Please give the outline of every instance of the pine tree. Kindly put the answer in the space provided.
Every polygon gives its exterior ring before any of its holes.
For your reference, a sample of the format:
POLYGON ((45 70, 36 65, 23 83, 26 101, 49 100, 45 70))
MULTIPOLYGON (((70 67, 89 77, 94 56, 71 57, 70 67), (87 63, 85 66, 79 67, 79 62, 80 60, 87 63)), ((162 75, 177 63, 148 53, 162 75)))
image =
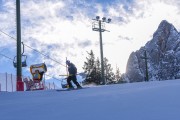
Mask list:
POLYGON ((121 75, 122 77, 120 70, 118 69, 120 68, 116 66, 116 68, 115 79, 116 83, 122 83, 123 81, 121 75))
POLYGON ((87 51, 88 55, 88 57, 86 57, 87 62, 84 62, 84 67, 83 68, 85 72, 87 75, 85 82, 89 83, 93 82, 93 75, 91 74, 95 74, 92 72, 94 71, 95 63, 95 56, 92 50, 88 53, 87 51))
POLYGON ((95 71, 94 82, 98 85, 102 84, 101 83, 101 71, 100 62, 99 58, 97 58, 95 66, 95 71))
MULTIPOLYGON (((99 58, 98 57, 95 61, 95 56, 92 50, 91 49, 90 53, 86 52, 88 53, 88 57, 86 57, 87 62, 84 62, 84 66, 83 68, 84 70, 87 75, 87 77, 85 81, 87 83, 96 83, 94 84, 100 85, 102 83, 101 79, 102 81, 101 74, 101 67, 99 58)), ((108 63, 108 59, 106 58, 104 58, 104 70, 106 82, 107 84, 111 84, 116 83, 115 74, 113 72, 113 68, 112 70, 111 64, 108 63)))
POLYGON ((106 84, 110 84, 114 83, 115 77, 115 76, 113 72, 113 67, 112 69, 111 64, 108 63, 108 59, 106 58, 104 58, 104 66, 105 74, 106 84))

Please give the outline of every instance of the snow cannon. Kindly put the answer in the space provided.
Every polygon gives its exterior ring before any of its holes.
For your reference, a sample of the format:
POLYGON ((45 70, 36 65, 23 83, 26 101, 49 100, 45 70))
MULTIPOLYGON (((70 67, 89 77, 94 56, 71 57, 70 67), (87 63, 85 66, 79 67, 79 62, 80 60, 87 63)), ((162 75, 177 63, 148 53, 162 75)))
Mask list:
POLYGON ((43 74, 46 72, 47 72, 47 68, 45 63, 41 63, 39 64, 35 64, 30 66, 30 71, 32 75, 34 81, 35 80, 40 80, 41 82, 43 74))
POLYGON ((30 66, 30 71, 32 75, 33 83, 33 87, 32 85, 31 90, 44 90, 45 88, 44 84, 42 80, 44 73, 47 72, 47 68, 45 63, 41 63, 39 64, 35 64, 30 66))
POLYGON ((30 70, 31 74, 35 73, 36 69, 37 70, 40 72, 44 72, 44 74, 47 70, 46 64, 45 63, 41 63, 39 64, 35 64, 30 66, 30 70))

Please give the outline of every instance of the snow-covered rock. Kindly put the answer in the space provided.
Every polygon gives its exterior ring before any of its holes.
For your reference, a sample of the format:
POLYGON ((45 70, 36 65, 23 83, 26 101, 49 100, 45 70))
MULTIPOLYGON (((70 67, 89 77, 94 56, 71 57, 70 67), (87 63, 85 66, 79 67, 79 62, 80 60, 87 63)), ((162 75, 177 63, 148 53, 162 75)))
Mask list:
POLYGON ((167 22, 166 20, 163 20, 160 24, 158 28, 153 35, 153 39, 146 43, 146 45, 135 52, 131 53, 131 54, 128 61, 125 75, 127 80, 128 78, 129 82, 131 82, 144 81, 145 79, 146 74, 145 59, 141 59, 145 56, 144 55, 145 50, 147 54, 147 60, 148 70, 149 80, 161 80, 172 79, 176 79, 180 78, 180 34, 172 24, 167 22))

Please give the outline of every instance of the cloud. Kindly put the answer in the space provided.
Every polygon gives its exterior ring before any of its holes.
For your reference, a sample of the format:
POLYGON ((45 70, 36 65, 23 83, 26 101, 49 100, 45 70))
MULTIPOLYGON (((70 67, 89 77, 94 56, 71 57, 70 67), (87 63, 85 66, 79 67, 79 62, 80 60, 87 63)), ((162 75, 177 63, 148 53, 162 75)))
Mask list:
MULTIPOLYGON (((48 65, 48 74, 58 77, 58 74, 66 73, 65 62, 66 57, 76 64, 78 67, 78 71, 81 72, 83 64, 86 59, 86 51, 93 50, 96 56, 100 58, 99 43, 99 33, 92 30, 92 18, 94 18, 98 15, 102 17, 112 18, 112 23, 106 25, 106 29, 111 32, 103 32, 102 35, 104 47, 104 56, 108 58, 110 63, 114 66, 118 65, 123 73, 126 68, 126 64, 130 53, 138 49, 146 43, 147 41, 152 39, 153 31, 154 33, 162 19, 165 19, 174 24, 177 29, 180 29, 180 24, 179 20, 180 16, 180 4, 178 0, 161 0, 119 0, 107 1, 103 4, 102 1, 95 1, 80 0, 76 1, 72 0, 29 0, 31 1, 23 0, 21 1, 22 37, 22 41, 27 45, 43 53, 43 55, 25 46, 25 53, 28 57, 27 61, 28 63, 28 67, 33 64, 44 62, 48 65)), ((15 6, 14 1, 4 1, 1 3, 0 14, 1 15, 0 22, 0 29, 6 32, 16 38, 15 25, 15 6)), ((11 57, 15 56, 16 42, 8 37, 0 33, 0 43, 0 50, 7 48, 11 50, 8 53, 4 51, 3 52, 11 57)), ((29 75, 29 68, 24 68, 23 71, 29 75)), ((15 73, 15 68, 10 69, 15 73)))
POLYGON ((132 40, 132 38, 120 36, 117 37, 121 40, 125 40, 130 41, 132 40))
POLYGON ((0 40, 1 38, 0 44, 3 46, 7 46, 8 44, 12 44, 13 40, 6 36, 5 34, 7 34, 7 33, 12 36, 16 38, 15 35, 16 35, 15 28, 16 28, 15 25, 16 22, 14 21, 16 21, 15 12, 14 2, 10 1, 2 1, 2 4, 0 4, 0 14, 1 18, 0 19, 0 30, 4 32, 2 33, 1 31, 0 36, 0 40))
POLYGON ((87 41, 79 42, 78 45, 79 46, 83 48, 88 47, 86 46, 91 46, 92 44, 91 40, 85 40, 87 41))

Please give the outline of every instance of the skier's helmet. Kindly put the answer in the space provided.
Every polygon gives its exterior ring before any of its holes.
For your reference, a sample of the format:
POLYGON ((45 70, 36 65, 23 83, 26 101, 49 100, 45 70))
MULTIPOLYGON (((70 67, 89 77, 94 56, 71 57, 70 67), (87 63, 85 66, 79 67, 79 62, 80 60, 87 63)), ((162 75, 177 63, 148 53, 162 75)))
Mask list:
POLYGON ((66 64, 69 65, 70 63, 70 61, 68 60, 66 60, 66 64))

